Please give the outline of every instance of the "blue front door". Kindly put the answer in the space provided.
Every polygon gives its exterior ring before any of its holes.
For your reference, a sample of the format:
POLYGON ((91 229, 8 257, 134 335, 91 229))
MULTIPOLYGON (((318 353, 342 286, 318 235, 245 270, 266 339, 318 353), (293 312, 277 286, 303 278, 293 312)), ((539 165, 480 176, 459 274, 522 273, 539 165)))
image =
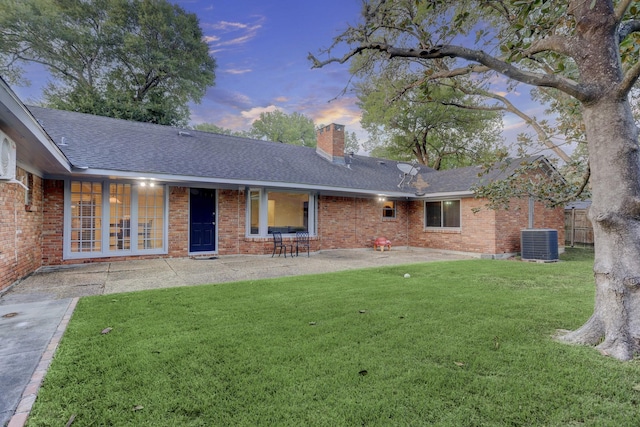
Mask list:
POLYGON ((212 252, 216 251, 215 244, 216 216, 216 209, 215 190, 209 189, 190 188, 190 235, 189 252, 212 252))

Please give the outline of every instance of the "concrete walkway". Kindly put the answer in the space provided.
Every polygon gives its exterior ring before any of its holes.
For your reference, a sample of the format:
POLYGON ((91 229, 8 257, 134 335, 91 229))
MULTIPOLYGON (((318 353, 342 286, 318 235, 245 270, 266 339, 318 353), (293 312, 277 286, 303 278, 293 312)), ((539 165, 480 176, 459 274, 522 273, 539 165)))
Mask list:
POLYGON ((367 249, 323 251, 297 257, 245 256, 238 255, 215 257, 162 259, 97 263, 70 266, 42 268, 0 296, 0 426, 18 427, 24 424, 37 395, 37 391, 79 298, 83 296, 118 293, 162 288, 323 273, 354 269, 470 258, 461 254, 413 248, 395 248, 391 251, 379 252, 367 249))

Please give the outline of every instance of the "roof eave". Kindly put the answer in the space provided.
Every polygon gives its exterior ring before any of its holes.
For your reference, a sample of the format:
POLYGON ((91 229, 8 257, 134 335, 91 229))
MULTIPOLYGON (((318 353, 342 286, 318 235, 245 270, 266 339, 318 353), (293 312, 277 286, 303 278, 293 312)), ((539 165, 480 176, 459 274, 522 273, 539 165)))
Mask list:
MULTIPOLYGON (((295 189, 314 191, 325 194, 356 195, 375 197, 382 197, 394 199, 422 199, 426 197, 435 197, 441 194, 454 197, 460 195, 473 195, 473 192, 459 192, 418 195, 414 192, 342 187, 318 184, 256 180, 230 179, 193 176, 165 174, 138 172, 111 170, 86 167, 80 165, 72 169, 71 177, 78 178, 97 179, 107 177, 114 179, 145 180, 152 180, 169 184, 190 186, 194 185, 217 186, 224 188, 238 188, 243 187, 295 189)), ((59 178, 69 177, 60 175, 59 178)))
POLYGON ((17 159, 18 165, 43 175, 54 173, 71 172, 71 163, 51 139, 38 122, 5 81, 0 76, 0 123, 6 126, 5 131, 19 146, 17 159))
POLYGON ((432 200, 453 199, 470 197, 474 197, 475 193, 470 190, 465 190, 461 191, 451 191, 447 192, 427 193, 418 197, 417 194, 414 198, 422 200, 432 200))

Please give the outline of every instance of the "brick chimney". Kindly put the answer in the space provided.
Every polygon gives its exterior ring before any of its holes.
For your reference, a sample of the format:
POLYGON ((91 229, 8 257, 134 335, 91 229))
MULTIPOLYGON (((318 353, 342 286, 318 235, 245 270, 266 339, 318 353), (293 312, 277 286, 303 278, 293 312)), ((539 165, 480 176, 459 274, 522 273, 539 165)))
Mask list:
POLYGON ((321 156, 335 164, 345 164, 344 153, 345 138, 344 125, 335 124, 331 124, 322 128, 317 131, 317 145, 316 152, 321 156))

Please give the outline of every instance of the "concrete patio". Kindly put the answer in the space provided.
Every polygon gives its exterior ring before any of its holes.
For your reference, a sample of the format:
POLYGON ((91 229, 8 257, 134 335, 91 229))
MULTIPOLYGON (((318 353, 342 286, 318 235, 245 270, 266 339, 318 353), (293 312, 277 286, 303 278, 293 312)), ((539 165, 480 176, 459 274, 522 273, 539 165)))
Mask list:
POLYGON ((370 249, 330 250, 311 253, 309 257, 304 253, 297 257, 261 255, 238 255, 196 258, 174 258, 96 263, 42 268, 27 278, 0 297, 0 305, 105 294, 110 294, 161 288, 251 280, 288 276, 325 273, 335 271, 404 264, 463 259, 470 256, 455 253, 415 248, 394 248, 390 251, 374 251, 370 249))

